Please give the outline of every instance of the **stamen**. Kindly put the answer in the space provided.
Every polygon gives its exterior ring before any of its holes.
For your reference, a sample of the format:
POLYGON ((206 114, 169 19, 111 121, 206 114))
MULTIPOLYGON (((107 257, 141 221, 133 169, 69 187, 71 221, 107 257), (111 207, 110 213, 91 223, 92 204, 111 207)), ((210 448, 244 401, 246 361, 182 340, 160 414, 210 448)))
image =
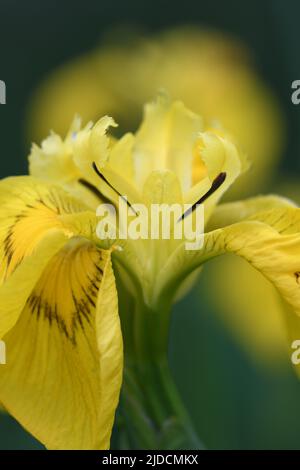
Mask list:
POLYGON ((120 192, 116 190, 113 186, 99 170, 95 162, 93 162, 92 166, 97 175, 116 193, 125 201, 128 207, 133 211, 135 215, 139 215, 138 214, 127 199, 127 198, 123 196, 120 192))
POLYGON ((111 203, 111 201, 98 190, 95 186, 84 179, 82 178, 81 177, 78 181, 78 182, 93 193, 97 198, 106 203, 111 203))
POLYGON ((222 172, 214 179, 210 188, 200 199, 196 202, 185 212, 182 215, 178 220, 177 222, 181 221, 182 220, 189 215, 196 209, 197 205, 204 203, 224 182, 226 178, 226 172, 222 172))

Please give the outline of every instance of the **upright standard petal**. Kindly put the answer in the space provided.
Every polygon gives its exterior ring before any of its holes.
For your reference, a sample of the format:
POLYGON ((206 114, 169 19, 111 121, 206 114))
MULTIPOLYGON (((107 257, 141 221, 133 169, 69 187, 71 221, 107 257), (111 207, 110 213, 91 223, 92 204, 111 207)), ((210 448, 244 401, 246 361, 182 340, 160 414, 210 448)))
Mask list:
POLYGON ((142 188, 148 175, 154 170, 172 170, 180 180, 182 192, 186 192, 191 186, 192 182, 192 167, 194 148, 198 135, 203 129, 202 119, 191 111, 184 107, 182 103, 178 101, 173 103, 169 102, 167 98, 163 96, 158 98, 156 102, 145 105, 145 113, 143 122, 136 135, 136 140, 133 153, 136 183, 138 188, 142 188))

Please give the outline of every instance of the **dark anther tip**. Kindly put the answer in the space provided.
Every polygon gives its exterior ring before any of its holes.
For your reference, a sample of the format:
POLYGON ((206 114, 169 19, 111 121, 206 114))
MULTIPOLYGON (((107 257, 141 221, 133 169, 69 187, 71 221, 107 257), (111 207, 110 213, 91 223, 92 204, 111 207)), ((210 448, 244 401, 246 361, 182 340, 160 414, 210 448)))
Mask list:
POLYGON ((178 222, 183 220, 185 217, 189 215, 196 209, 197 205, 204 203, 224 182, 227 176, 227 172, 221 172, 213 181, 209 190, 195 203, 184 213, 182 215, 178 220, 178 222))

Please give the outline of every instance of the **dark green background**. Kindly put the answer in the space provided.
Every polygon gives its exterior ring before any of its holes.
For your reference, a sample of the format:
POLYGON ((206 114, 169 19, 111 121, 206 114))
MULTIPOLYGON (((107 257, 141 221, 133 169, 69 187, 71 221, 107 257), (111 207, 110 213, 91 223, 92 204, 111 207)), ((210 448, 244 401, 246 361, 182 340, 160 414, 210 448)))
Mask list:
MULTIPOLYGON (((164 28, 187 23, 215 27, 235 34, 252 49, 261 74, 277 96, 288 123, 288 142, 281 164, 281 174, 299 174, 300 139, 298 130, 300 125, 300 108, 291 104, 291 81, 300 78, 299 30, 300 2, 296 0, 224 1, 147 1, 143 0, 83 1, 0 0, 0 78, 7 84, 7 104, 0 107, 0 176, 26 173, 29 145, 25 137, 25 117, 27 104, 35 87, 54 67, 94 46, 105 32, 116 25, 134 25, 145 31, 158 31, 164 28)), ((176 306, 171 336, 170 357, 175 378, 201 437, 209 448, 228 449, 253 449, 300 448, 300 385, 291 372, 276 376, 263 369, 257 369, 237 347, 233 339, 223 329, 206 298, 205 278, 182 303, 176 306)), ((12 418, 0 415, 0 449, 19 449, 42 448, 12 418)))

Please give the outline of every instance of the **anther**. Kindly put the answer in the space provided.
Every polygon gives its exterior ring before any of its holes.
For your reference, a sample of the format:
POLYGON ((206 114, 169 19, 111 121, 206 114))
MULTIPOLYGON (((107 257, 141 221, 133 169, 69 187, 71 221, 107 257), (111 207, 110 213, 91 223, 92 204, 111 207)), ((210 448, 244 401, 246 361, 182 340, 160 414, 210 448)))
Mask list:
POLYGON ((181 221, 182 220, 189 215, 196 209, 197 205, 204 203, 224 182, 226 178, 226 172, 221 172, 213 181, 211 186, 209 190, 196 202, 185 212, 180 217, 177 222, 181 221))

